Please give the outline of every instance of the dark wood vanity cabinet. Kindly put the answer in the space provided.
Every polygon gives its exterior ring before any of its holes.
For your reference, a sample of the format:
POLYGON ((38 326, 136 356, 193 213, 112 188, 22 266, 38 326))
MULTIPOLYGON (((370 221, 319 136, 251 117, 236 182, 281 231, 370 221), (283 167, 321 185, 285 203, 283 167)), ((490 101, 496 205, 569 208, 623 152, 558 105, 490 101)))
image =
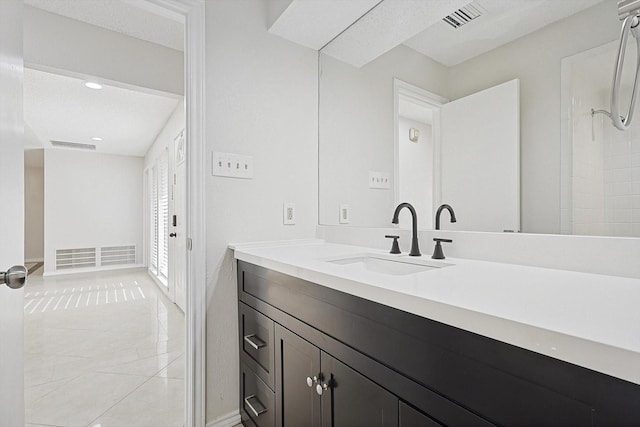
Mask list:
POLYGON ((278 377, 276 388, 276 425, 289 427, 305 426, 314 427, 347 426, 392 427, 398 425, 397 398, 390 393, 310 343, 277 324, 276 329, 276 358, 278 377))
POLYGON ((240 336, 240 406, 244 426, 311 427, 375 427, 494 426, 640 426, 640 386, 504 343, 244 262, 238 261, 239 328, 240 336))

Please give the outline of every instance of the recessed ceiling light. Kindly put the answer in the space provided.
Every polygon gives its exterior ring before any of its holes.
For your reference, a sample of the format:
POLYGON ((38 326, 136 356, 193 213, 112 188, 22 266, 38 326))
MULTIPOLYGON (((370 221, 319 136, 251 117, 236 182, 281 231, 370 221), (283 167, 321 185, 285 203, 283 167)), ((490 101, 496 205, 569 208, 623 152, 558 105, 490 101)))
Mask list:
POLYGON ((102 89, 102 85, 98 83, 94 82, 85 82, 85 86, 88 88, 93 89, 102 89))
POLYGON ((91 137, 91 140, 96 141, 103 141, 103 138, 99 137, 91 137))

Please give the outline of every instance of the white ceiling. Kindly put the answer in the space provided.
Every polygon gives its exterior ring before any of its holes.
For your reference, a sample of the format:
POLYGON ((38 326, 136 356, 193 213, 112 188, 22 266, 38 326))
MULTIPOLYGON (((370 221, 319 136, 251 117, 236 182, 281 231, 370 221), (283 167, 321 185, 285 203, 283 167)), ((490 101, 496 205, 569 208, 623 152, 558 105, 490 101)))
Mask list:
MULTIPOLYGON (((290 40, 294 40, 299 44, 317 50, 321 48, 346 28, 365 14, 381 0, 315 0, 297 1, 293 0, 282 12, 270 27, 269 32, 290 40), (313 17, 312 21, 307 19, 304 26, 296 25, 300 16, 305 17, 313 17)), ((272 1, 269 6, 277 4, 272 1)))
POLYGON ((474 0, 473 4, 478 4, 486 11, 483 15, 459 28, 455 29, 440 19, 436 23, 412 38, 404 42, 404 44, 447 66, 453 66, 494 49, 592 6, 604 0, 474 0))
POLYGON ((139 0, 24 0, 24 4, 57 14, 154 43, 180 51, 184 51, 184 26, 178 17, 168 13, 163 9, 139 0))
POLYGON ((442 17, 464 5, 468 0, 385 0, 337 37, 321 51, 326 54, 347 63, 360 67, 368 63, 434 24, 441 21, 442 17))
POLYGON ((96 145, 96 152, 136 156, 144 156, 150 146, 182 99, 173 95, 162 95, 105 85, 100 91, 86 88, 83 80, 31 69, 25 69, 24 80, 24 118, 27 125, 26 144, 27 148, 51 148, 50 140, 54 140, 96 145), (91 137, 102 137, 103 141, 92 141, 91 137))
POLYGON ((338 1, 324 2, 305 0, 293 0, 280 16, 286 16, 280 24, 278 34, 299 44, 308 45, 307 40, 314 40, 314 46, 322 46, 331 41, 321 52, 356 66, 360 67, 400 44, 404 44, 447 66, 455 65, 500 46, 601 2, 615 0, 473 0, 487 13, 456 30, 441 20, 471 0, 382 0, 367 14, 355 22, 345 22, 345 14, 338 1), (339 31, 334 27, 331 32, 322 32, 323 25, 313 24, 320 15, 322 22, 340 22, 344 31, 334 38, 339 31), (318 3, 324 4, 324 10, 318 11, 318 3), (308 3, 315 3, 315 9, 309 7, 308 3))

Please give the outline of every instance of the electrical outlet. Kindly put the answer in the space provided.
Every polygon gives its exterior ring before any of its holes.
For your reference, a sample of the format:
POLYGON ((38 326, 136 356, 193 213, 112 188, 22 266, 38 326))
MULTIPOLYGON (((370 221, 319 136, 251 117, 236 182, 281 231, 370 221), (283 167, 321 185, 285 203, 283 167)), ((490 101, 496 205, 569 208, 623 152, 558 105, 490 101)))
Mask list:
POLYGON ((283 221, 284 225, 295 225, 296 221, 295 204, 293 203, 285 203, 283 206, 283 221))
POLYGON ((349 205, 345 204, 341 204, 339 207, 339 223, 342 224, 349 224, 350 222, 350 216, 349 205))

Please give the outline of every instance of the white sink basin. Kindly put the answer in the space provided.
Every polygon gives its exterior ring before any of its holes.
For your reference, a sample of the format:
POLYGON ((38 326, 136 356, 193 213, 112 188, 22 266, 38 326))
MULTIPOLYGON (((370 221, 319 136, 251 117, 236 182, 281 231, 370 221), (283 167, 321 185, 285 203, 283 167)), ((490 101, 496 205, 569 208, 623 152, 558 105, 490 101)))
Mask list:
POLYGON ((384 274, 393 275, 408 275, 446 267, 454 265, 452 264, 428 259, 409 257, 388 256, 379 254, 359 254, 338 258, 324 260, 326 261, 335 264, 352 266, 354 268, 362 269, 384 274))

